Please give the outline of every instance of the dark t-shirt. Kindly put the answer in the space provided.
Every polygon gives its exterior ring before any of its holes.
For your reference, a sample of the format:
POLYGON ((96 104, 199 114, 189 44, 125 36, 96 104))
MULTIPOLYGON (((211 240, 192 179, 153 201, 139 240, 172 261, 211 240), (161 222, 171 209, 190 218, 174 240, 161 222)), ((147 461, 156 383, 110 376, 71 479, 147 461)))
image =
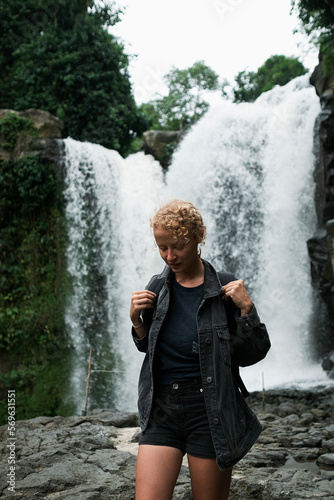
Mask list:
POLYGON ((200 377, 199 351, 197 326, 196 317, 197 311, 203 298, 203 294, 204 284, 191 288, 182 287, 173 276, 171 291, 170 306, 161 330, 159 334, 157 350, 160 373, 160 383, 167 384, 173 381, 186 379, 200 377))

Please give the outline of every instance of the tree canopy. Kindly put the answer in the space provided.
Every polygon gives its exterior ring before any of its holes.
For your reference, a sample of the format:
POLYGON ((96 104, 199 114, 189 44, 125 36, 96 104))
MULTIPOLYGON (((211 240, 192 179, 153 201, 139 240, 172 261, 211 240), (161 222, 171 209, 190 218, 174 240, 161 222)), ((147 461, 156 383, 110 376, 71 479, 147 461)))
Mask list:
POLYGON ((166 74, 164 78, 168 87, 168 95, 144 104, 141 106, 141 110, 151 117, 151 128, 156 128, 174 130, 181 130, 185 127, 194 123, 207 111, 209 105, 203 98, 203 93, 207 91, 212 91, 218 89, 218 75, 202 61, 197 61, 191 67, 181 70, 174 67, 166 74))
MULTIPOLYGON (((235 84, 232 90, 234 102, 252 102, 264 92, 271 90, 276 85, 284 85, 293 79, 308 72, 297 58, 281 55, 274 55, 266 60, 264 64, 255 72, 245 70, 238 73, 235 78, 235 84)), ((226 94, 227 81, 223 86, 223 94, 226 94)))
POLYGON ((124 153, 136 133, 142 134, 146 127, 144 115, 139 112, 132 95, 128 72, 128 59, 123 47, 108 31, 119 19, 120 12, 105 1, 83 0, 25 0, 25 2, 0 0, 0 28, 3 34, 3 42, 0 49, 0 107, 21 110, 33 107, 49 111, 64 121, 65 127, 64 134, 79 140, 95 142, 124 153))
POLYGON ((303 30, 320 49, 320 54, 323 64, 324 71, 328 73, 333 71, 334 61, 334 5, 333 0, 292 0, 291 2, 292 8, 297 14, 302 24, 303 30))
POLYGON ((332 0, 292 0, 292 9, 296 11, 298 16, 302 23, 307 34, 311 34, 315 31, 320 29, 323 32, 331 33, 333 36, 334 20, 334 5, 332 0))

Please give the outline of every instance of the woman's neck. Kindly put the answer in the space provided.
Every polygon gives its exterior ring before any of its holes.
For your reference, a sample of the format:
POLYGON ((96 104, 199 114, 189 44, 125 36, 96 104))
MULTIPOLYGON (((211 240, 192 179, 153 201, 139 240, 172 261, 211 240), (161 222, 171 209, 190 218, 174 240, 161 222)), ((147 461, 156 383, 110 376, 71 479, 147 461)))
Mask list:
POLYGON ((201 285, 204 281, 204 265, 201 259, 199 258, 196 266, 192 267, 191 271, 186 273, 175 273, 175 278, 178 283, 184 287, 195 287, 201 285))

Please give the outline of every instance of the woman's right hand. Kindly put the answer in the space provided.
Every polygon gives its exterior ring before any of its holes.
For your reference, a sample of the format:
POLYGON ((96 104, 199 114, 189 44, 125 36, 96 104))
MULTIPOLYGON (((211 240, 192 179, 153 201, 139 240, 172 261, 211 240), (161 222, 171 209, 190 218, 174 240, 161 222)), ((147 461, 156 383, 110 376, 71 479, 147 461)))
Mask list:
POLYGON ((135 327, 138 324, 140 324, 139 317, 140 319, 140 314, 142 309, 148 309, 153 308, 156 298, 156 294, 148 290, 142 290, 133 292, 131 300, 130 313, 130 318, 135 327))

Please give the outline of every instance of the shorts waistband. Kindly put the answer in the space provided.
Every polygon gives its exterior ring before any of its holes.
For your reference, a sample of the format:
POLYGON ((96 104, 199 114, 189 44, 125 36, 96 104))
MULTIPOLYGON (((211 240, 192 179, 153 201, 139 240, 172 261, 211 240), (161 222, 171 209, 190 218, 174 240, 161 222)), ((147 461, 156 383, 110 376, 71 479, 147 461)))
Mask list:
POLYGON ((159 390, 176 392, 185 390, 190 389, 201 389, 203 384, 202 383, 202 379, 200 378, 196 378, 194 379, 175 380, 167 384, 161 384, 158 386, 159 390))

